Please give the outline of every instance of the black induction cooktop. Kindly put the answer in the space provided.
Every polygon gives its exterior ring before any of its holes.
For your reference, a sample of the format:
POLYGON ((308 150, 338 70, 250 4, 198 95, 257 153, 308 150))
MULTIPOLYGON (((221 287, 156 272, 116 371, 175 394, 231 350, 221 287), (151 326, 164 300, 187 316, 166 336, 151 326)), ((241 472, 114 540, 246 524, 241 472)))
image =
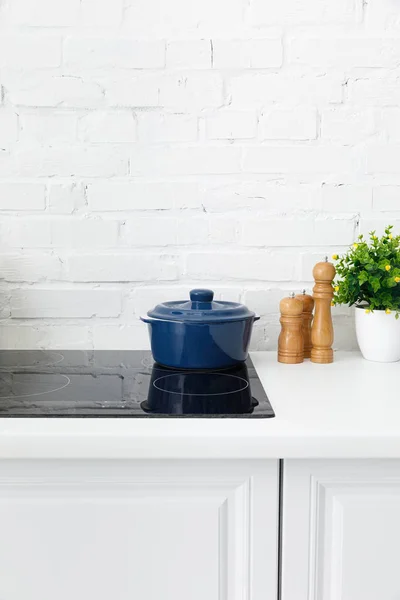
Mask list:
POLYGON ((154 362, 150 351, 31 351, 0 351, 0 418, 35 417, 47 417, 168 418, 174 417, 241 418, 268 418, 276 416, 250 358, 243 364, 233 368, 216 371, 178 371, 161 366, 154 362))

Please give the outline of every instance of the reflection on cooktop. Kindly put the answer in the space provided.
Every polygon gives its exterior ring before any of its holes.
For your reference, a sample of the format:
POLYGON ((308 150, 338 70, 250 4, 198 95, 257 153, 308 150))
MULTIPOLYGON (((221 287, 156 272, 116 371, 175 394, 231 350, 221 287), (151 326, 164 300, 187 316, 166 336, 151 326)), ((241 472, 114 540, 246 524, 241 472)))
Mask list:
POLYGON ((264 418, 273 417, 274 413, 250 359, 244 364, 227 370, 207 372, 196 371, 188 372, 172 370, 154 363, 149 351, 16 351, 0 351, 0 417, 180 417, 195 417, 264 418))

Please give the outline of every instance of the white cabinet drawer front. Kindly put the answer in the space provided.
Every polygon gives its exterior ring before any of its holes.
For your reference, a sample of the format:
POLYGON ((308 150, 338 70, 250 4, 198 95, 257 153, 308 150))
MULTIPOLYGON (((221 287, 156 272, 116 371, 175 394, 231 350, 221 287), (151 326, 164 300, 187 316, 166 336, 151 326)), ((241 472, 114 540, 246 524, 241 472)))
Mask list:
POLYGON ((196 462, 171 463, 137 462, 54 462, 0 463, 0 599, 7 600, 274 600, 276 587, 277 465, 274 461, 265 464, 196 462))
POLYGON ((283 600, 400 600, 400 461, 287 461, 285 465, 284 486, 283 537, 282 543, 283 559, 283 600))

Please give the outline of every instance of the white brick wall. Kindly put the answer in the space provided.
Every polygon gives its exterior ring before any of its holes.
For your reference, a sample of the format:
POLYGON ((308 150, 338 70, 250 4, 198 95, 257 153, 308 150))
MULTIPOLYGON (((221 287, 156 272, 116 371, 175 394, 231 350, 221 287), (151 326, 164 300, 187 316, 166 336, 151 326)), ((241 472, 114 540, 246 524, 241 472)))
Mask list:
MULTIPOLYGON (((220 298, 243 301, 262 315, 253 337, 253 348, 273 348, 276 344, 279 299, 290 291, 311 287, 311 266, 325 255, 344 250, 359 232, 382 228, 391 221, 400 229, 400 20, 397 0, 201 0, 9 0, 0 4, 0 347, 142 347, 147 344, 147 329, 137 318, 159 300, 185 297, 192 286, 212 286, 220 298)), ((351 310, 335 309, 338 345, 354 346, 351 310)))

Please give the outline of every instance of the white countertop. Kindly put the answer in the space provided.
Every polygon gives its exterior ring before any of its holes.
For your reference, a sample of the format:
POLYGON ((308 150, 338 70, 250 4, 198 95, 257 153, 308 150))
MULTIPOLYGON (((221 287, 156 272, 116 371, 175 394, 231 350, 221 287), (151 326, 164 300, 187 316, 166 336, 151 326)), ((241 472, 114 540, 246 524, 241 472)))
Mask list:
POLYGON ((307 361, 299 365, 282 365, 276 362, 276 352, 258 352, 250 354, 276 413, 276 419, 46 419, 0 419, 0 458, 222 458, 400 458, 400 363, 382 364, 365 361, 357 352, 340 352, 335 354, 335 362, 330 365, 316 365, 307 361))

